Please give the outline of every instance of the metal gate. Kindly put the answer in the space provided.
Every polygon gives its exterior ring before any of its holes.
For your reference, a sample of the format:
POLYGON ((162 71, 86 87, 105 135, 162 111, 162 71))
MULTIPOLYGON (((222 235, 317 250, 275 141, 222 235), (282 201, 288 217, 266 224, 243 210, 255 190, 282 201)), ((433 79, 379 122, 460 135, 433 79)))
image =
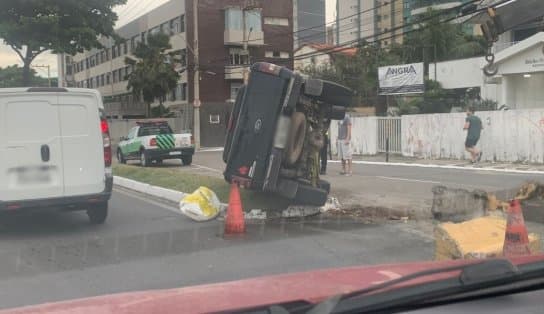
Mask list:
POLYGON ((377 117, 377 123, 378 131, 377 129, 378 141, 378 152, 383 153, 387 151, 387 146, 389 146, 388 151, 391 153, 402 153, 401 142, 401 117, 377 117))

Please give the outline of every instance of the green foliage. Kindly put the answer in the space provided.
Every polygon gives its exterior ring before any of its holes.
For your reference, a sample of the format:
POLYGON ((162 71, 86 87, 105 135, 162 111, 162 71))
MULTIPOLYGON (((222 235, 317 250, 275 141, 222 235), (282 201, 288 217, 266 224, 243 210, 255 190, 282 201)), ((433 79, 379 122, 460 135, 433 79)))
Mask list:
POLYGON ((425 93, 421 96, 413 96, 398 100, 400 115, 409 114, 440 113, 449 113, 454 105, 459 105, 460 101, 459 97, 453 91, 442 88, 439 82, 431 80, 425 80, 425 93))
MULTIPOLYGON (((49 82, 47 78, 39 77, 34 69, 30 69, 30 84, 23 84, 22 75, 24 69, 16 65, 12 66, 8 66, 4 68, 0 68, 0 88, 25 87, 45 87, 49 86, 49 82)), ((58 79, 52 77, 51 82, 51 86, 57 86, 58 79)))
POLYGON ((117 38, 115 34, 114 28, 117 17, 116 13, 111 9, 115 6, 125 4, 127 0, 1 0, 0 5, 0 38, 16 52, 23 62, 24 85, 30 84, 30 64, 42 52, 50 50, 54 53, 67 53, 72 55, 93 48, 101 47, 99 40, 100 36, 117 38))
POLYGON ((181 62, 179 54, 165 52, 172 48, 169 36, 162 33, 158 33, 147 37, 147 43, 139 43, 132 54, 139 60, 135 60, 127 57, 125 63, 133 67, 133 71, 128 77, 128 82, 127 89, 131 91, 136 97, 142 97, 147 106, 147 116, 151 116, 151 105, 155 100, 159 100, 161 109, 163 100, 170 91, 175 88, 180 77, 179 73, 174 70, 172 64, 181 62))

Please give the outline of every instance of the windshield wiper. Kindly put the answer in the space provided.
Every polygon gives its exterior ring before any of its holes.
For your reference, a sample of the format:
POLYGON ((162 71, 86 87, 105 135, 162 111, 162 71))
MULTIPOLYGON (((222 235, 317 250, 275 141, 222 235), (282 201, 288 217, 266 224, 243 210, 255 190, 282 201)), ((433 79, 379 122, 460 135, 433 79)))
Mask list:
MULTIPOLYGON (((544 266, 542 262, 524 265, 519 268, 515 266, 507 260, 501 259, 492 259, 468 265, 462 265, 426 270, 409 275, 374 286, 337 297, 338 302, 332 311, 327 311, 326 313, 351 313, 391 311, 402 308, 464 293, 497 287, 525 280, 536 278, 544 279, 544 266), (400 284, 432 275, 449 273, 459 271, 459 275, 454 277, 387 291, 382 290, 391 288, 400 284)), ((319 310, 319 304, 307 313, 325 313, 319 310)))

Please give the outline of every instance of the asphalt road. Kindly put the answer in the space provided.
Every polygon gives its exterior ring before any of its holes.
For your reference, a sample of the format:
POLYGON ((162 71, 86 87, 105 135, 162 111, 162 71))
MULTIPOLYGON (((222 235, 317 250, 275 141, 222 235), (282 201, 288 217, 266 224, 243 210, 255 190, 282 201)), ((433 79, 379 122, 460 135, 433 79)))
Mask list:
POLYGON ((170 288, 266 275, 342 266, 386 263, 432 259, 432 239, 414 222, 363 223, 346 218, 325 218, 321 216, 299 220, 280 220, 248 225, 246 236, 228 240, 222 237, 223 222, 194 223, 177 212, 175 208, 143 198, 137 194, 116 189, 110 204, 110 216, 106 224, 99 226, 90 225, 84 212, 62 213, 46 213, 29 216, 2 217, 0 221, 0 307, 4 308, 129 291, 170 288))
MULTIPOLYGON (((409 209, 414 211, 429 212, 433 198, 432 187, 439 185, 457 189, 480 190, 510 194, 516 190, 524 183, 531 180, 542 181, 542 174, 537 174, 498 172, 470 169, 425 168, 414 166, 403 166, 367 164, 353 164, 353 176, 349 177, 340 175, 341 165, 337 162, 329 163, 327 175, 322 178, 331 182, 332 186, 331 194, 339 198, 342 203, 364 206, 372 206, 399 209, 409 209)), ((224 166, 221 156, 222 152, 201 152, 194 156, 194 167, 200 167, 199 171, 220 176, 224 166)), ((183 171, 191 171, 190 168, 183 171)))

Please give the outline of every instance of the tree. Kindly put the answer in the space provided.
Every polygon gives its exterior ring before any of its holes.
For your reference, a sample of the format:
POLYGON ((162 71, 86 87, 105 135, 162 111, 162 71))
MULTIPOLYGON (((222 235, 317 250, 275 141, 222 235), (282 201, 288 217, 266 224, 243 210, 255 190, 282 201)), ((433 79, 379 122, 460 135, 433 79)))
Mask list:
MULTIPOLYGON (((16 65, 12 66, 8 66, 4 68, 0 68, 0 88, 21 87, 27 86, 36 87, 45 87, 49 86, 49 82, 47 78, 45 78, 35 75, 37 74, 34 69, 30 69, 30 84, 23 84, 22 75, 24 69, 16 65)), ((51 86, 57 86, 57 79, 52 77, 51 82, 51 86)))
POLYGON ((114 6, 125 4, 127 0, 24 0, 1 0, 0 5, 0 38, 15 51, 23 62, 23 85, 29 85, 31 77, 30 65, 37 56, 45 51, 50 50, 54 53, 66 53, 71 55, 95 48, 103 48, 98 38, 105 37, 119 39, 114 30, 115 23, 119 17, 111 10, 114 6))
POLYGON ((485 55, 487 48, 486 40, 481 36, 468 35, 463 29, 463 24, 450 22, 445 23, 444 18, 449 16, 440 13, 436 10, 430 9, 425 13, 421 14, 416 22, 416 29, 410 33, 406 34, 403 46, 405 47, 404 55, 406 63, 443 61, 448 60, 466 58, 485 55))
POLYGON ((167 50, 171 49, 170 38, 168 35, 161 33, 147 36, 147 43, 139 43, 132 54, 139 60, 137 60, 127 57, 124 62, 134 69, 128 77, 128 82, 127 89, 133 93, 136 97, 142 97, 147 106, 146 113, 148 117, 151 115, 151 105, 155 100, 159 100, 159 110, 162 111, 164 99, 169 92, 176 87, 180 76, 174 69, 173 64, 181 62, 179 53, 172 52, 168 53, 167 50))

